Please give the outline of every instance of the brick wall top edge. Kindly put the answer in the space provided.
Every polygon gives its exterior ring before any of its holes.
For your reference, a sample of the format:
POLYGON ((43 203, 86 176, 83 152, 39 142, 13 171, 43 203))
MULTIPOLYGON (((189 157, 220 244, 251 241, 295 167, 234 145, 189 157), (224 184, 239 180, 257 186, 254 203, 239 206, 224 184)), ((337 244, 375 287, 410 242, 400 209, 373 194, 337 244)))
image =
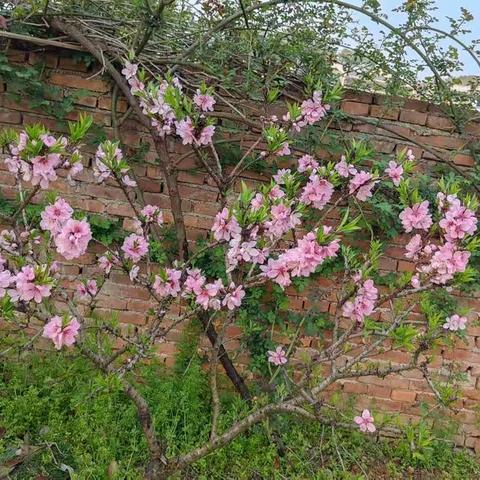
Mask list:
MULTIPOLYGON (((14 47, 7 52, 7 56, 14 62, 28 62, 30 55, 34 63, 43 60, 46 65, 53 69, 59 68, 64 70, 64 74, 75 72, 85 74, 86 71, 96 71, 99 67, 98 61, 93 62, 88 69, 84 63, 78 62, 72 58, 72 53, 70 50, 50 47, 39 49, 37 45, 30 46, 23 43, 13 42, 14 47)), ((443 112, 441 106, 432 104, 418 99, 395 96, 390 96, 373 92, 361 91, 357 89, 346 87, 344 94, 344 100, 367 104, 382 105, 395 105, 401 108, 418 112, 425 112, 432 113, 438 116, 446 116, 443 112)), ((472 122, 476 127, 480 122, 472 122)), ((109 82, 108 78, 104 76, 104 81, 109 82)), ((478 128, 473 128, 476 134, 478 128)))

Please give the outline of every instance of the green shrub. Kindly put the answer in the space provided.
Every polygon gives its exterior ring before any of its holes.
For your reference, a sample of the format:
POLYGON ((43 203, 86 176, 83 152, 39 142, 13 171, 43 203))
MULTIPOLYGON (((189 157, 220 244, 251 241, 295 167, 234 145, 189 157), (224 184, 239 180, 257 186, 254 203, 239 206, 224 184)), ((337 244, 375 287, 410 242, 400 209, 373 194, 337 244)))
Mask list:
MULTIPOLYGON (((36 479, 41 473, 51 479, 141 479, 147 456, 144 440, 136 418, 136 411, 114 380, 99 373, 84 359, 69 354, 52 352, 41 356, 32 352, 21 359, 5 362, 0 370, 0 477, 8 459, 16 459, 15 450, 24 445, 37 446, 39 450, 11 472, 11 479, 36 479)), ((454 452, 452 448, 424 429, 409 430, 405 440, 379 442, 356 431, 344 431, 280 415, 255 427, 223 449, 199 461, 182 474, 185 479, 223 480, 282 479, 341 479, 414 478, 475 479, 480 475, 479 465, 466 452, 454 452), (419 476, 412 477, 410 472, 418 472, 419 476), (410 448, 412 438, 416 449, 410 448)), ((210 426, 210 410, 208 381, 198 359, 193 355, 173 372, 167 372, 161 365, 153 364, 142 369, 142 390, 152 408, 156 429, 168 443, 168 456, 184 452, 208 439, 210 426)), ((224 428, 247 408, 233 395, 225 393, 219 427, 224 428)))

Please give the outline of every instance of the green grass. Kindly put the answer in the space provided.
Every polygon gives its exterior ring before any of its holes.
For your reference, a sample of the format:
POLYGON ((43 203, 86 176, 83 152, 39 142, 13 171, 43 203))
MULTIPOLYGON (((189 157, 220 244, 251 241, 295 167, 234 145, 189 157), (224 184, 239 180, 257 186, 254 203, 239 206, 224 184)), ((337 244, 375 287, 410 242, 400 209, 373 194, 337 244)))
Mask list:
MULTIPOLYGON (((144 441, 136 419, 136 411, 122 393, 114 379, 105 378, 81 358, 53 352, 42 357, 30 353, 19 361, 6 362, 0 369, 0 466, 0 476, 16 457, 13 452, 23 445, 38 449, 11 471, 9 478, 27 480, 32 479, 140 479, 147 455, 144 441)), ((480 478, 480 467, 468 452, 455 452, 443 442, 424 441, 416 456, 410 447, 410 440, 384 441, 379 442, 356 431, 347 432, 286 417, 279 417, 254 428, 225 448, 198 462, 177 478, 210 480, 299 479, 325 480, 330 479, 475 479, 480 478)), ((169 443, 168 456, 184 452, 208 439, 210 422, 209 394, 208 383, 198 362, 192 361, 184 372, 169 374, 156 364, 143 370, 144 384, 143 390, 152 408, 157 429, 169 443)), ((228 425, 236 415, 243 412, 244 406, 231 396, 225 395, 220 427, 228 425)))

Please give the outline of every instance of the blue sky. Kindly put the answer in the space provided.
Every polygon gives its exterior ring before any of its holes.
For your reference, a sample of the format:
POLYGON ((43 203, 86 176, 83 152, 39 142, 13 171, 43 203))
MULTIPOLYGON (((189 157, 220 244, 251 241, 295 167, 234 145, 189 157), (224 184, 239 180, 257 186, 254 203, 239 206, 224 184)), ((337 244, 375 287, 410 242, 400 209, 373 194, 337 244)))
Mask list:
MULTIPOLYGON (((438 23, 433 26, 449 31, 449 24, 447 16, 457 18, 460 16, 460 8, 464 6, 476 19, 468 24, 468 28, 472 31, 471 34, 464 35, 461 39, 469 43, 469 41, 480 38, 480 0, 436 0, 435 4, 438 9, 435 14, 438 19, 438 23)), ((388 14, 389 21, 394 24, 402 23, 402 15, 396 12, 391 11, 405 2, 402 0, 379 0, 383 11, 388 14)), ((479 68, 468 54, 462 53, 460 58, 464 64, 464 74, 480 75, 479 68)), ((372 32, 378 31, 379 27, 366 20, 361 19, 362 23, 371 27, 372 32)), ((361 0, 350 0, 352 3, 360 5, 364 2, 361 0)))

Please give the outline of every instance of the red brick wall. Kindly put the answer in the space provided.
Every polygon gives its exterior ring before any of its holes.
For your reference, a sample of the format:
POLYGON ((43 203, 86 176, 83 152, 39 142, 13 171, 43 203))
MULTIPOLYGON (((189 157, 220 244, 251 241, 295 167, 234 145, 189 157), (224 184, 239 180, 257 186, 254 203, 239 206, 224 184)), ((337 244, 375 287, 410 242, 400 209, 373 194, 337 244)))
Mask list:
MULTIPOLYGON (((439 161, 431 152, 432 148, 460 168, 469 169, 475 164, 467 149, 470 142, 478 140, 480 136, 480 123, 467 125, 465 135, 455 133, 451 122, 437 107, 415 100, 401 100, 393 106, 382 97, 364 93, 348 93, 342 103, 342 110, 356 119, 353 125, 346 121, 342 128, 347 134, 369 139, 380 153, 392 154, 407 147, 412 148, 417 158, 432 162, 439 161), (377 120, 379 126, 368 124, 365 120, 377 120)), ((65 94, 80 88, 89 90, 88 95, 76 100, 76 110, 67 116, 74 120, 80 111, 92 114, 97 125, 101 125, 108 135, 112 136, 111 119, 111 83, 98 74, 99 66, 88 68, 59 53, 41 53, 14 51, 10 53, 11 61, 33 63, 42 62, 46 64, 46 77, 50 83, 61 88, 65 94)), ((415 419, 420 415, 419 401, 433 402, 433 396, 417 371, 383 379, 364 377, 357 381, 347 380, 340 386, 344 392, 359 394, 359 404, 400 413, 405 420, 415 419)), ((460 343, 453 349, 445 348, 435 361, 435 368, 446 367, 455 361, 466 374, 467 379, 462 400, 457 402, 458 414, 454 416, 460 421, 461 427, 456 439, 457 443, 480 450, 480 437, 475 410, 480 397, 480 327, 469 327, 467 334, 468 344, 460 343)), ((192 168, 197 167, 191 157, 180 162, 178 179, 189 240, 194 240, 207 234, 217 209, 217 191, 205 173, 192 173, 192 168)), ((61 178, 51 188, 60 193, 75 207, 99 214, 122 217, 125 229, 130 227, 132 212, 120 189, 114 185, 96 185, 90 168, 85 168, 80 181, 74 187, 61 178)), ((117 311, 121 323, 139 325, 145 324, 145 312, 151 304, 147 292, 133 285, 122 274, 114 273, 103 290, 97 305, 106 312, 117 311)), ((19 104, 9 98, 8 87, 0 81, 0 126, 21 129, 24 124, 42 122, 54 131, 64 131, 65 127, 38 111, 30 110, 26 101, 19 104)), ((158 167, 154 165, 155 155, 151 152, 146 155, 146 162, 134 167, 147 202, 162 207, 166 218, 170 218, 168 194, 158 167)), ((409 270, 411 265, 403 256, 403 238, 397 238, 387 249, 381 267, 384 271, 409 270)), ((87 275, 94 272, 95 248, 78 262, 63 265, 66 287, 71 287, 71 281, 80 273, 87 275)), ((122 141, 132 147, 141 141, 150 143, 150 137, 139 124, 129 119, 121 126, 122 141)), ((176 342, 182 334, 178 328, 170 333, 165 342, 158 345, 159 354, 169 365, 172 361, 176 342)), ((13 178, 6 172, 4 164, 0 161, 0 188, 4 198, 14 198, 16 194, 13 178)), ((239 362, 245 361, 245 354, 239 350, 238 328, 231 326, 228 331, 228 346, 239 362)), ((297 296, 294 291, 288 290, 291 309, 300 310, 308 307, 308 295, 297 296)), ((409 354, 400 352, 386 352, 381 358, 394 362, 406 362, 409 354)), ((480 299, 471 297, 462 300, 473 310, 471 319, 477 318, 480 307, 480 299)), ((304 337, 301 341, 305 350, 319 345, 319 339, 304 337)), ((168 149, 175 156, 185 152, 181 146, 169 140, 168 149)), ((334 298, 328 298, 321 304, 324 311, 335 311, 334 298)), ((262 174, 248 173, 244 175, 247 181, 267 180, 262 174)), ((127 110, 126 102, 120 98, 118 109, 121 115, 127 110)))

